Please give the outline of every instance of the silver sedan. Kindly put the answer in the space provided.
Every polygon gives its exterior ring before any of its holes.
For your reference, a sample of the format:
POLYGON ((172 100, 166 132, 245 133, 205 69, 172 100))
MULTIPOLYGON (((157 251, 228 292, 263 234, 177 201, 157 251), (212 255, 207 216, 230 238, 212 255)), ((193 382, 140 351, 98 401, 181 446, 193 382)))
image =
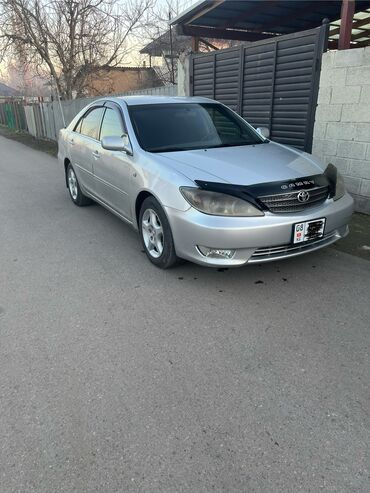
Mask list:
POLYGON ((123 98, 105 98, 94 102, 79 113, 68 126, 60 132, 58 157, 65 175, 65 182, 73 202, 80 207, 96 201, 138 230, 149 261, 159 267, 167 269, 183 259, 210 266, 237 266, 254 262, 262 262, 291 257, 321 248, 345 236, 353 209, 353 200, 345 190, 342 177, 332 164, 325 165, 307 153, 269 140, 267 128, 255 129, 229 108, 213 100, 202 98, 132 96, 123 98))

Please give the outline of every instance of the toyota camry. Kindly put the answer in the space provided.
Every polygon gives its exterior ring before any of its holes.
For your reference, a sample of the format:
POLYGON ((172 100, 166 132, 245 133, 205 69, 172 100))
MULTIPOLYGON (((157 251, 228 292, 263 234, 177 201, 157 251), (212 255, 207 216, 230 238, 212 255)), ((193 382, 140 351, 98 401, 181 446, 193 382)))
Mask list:
POLYGON ((311 155, 286 145, 269 140, 268 129, 253 127, 225 105, 206 98, 132 96, 100 99, 83 109, 66 128, 60 131, 58 157, 65 176, 65 183, 74 204, 84 206, 94 201, 105 207, 139 232, 144 249, 150 261, 158 267, 169 268, 182 259, 210 266, 224 267, 271 261, 308 253, 328 245, 347 235, 349 222, 353 208, 353 200, 345 190, 343 179, 333 164, 325 165, 311 155))

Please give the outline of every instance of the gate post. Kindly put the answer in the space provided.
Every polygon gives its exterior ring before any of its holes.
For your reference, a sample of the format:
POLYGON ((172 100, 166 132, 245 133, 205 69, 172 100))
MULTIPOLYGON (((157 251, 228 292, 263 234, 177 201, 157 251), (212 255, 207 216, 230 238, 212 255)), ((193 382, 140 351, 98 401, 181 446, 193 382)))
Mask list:
POLYGON ((311 90, 309 108, 308 122, 307 126, 308 130, 306 133, 305 144, 305 151, 311 153, 312 149, 313 135, 319 87, 321 71, 322 54, 327 51, 328 38, 330 25, 329 24, 329 19, 323 19, 315 49, 315 54, 313 70, 313 82, 311 90))
POLYGON ((179 96, 188 96, 191 94, 190 83, 190 73, 191 57, 188 55, 180 54, 178 61, 178 71, 177 94, 179 96))
POLYGON ((190 54, 189 59, 189 95, 192 96, 194 95, 194 79, 193 75, 194 71, 194 58, 193 54, 190 54))
POLYGON ((244 72, 244 55, 245 51, 243 45, 240 45, 239 64, 239 73, 238 90, 238 94, 237 113, 241 116, 242 116, 243 110, 243 94, 244 72))

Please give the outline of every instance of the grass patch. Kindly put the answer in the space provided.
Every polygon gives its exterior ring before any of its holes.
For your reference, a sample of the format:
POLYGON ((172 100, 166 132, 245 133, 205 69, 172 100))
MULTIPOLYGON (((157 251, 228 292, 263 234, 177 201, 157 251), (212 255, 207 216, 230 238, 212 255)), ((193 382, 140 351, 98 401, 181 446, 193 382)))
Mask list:
POLYGON ((45 152, 50 155, 56 157, 58 152, 58 146, 56 142, 50 140, 42 139, 38 139, 34 137, 26 132, 20 131, 16 131, 2 125, 0 125, 0 135, 7 138, 21 143, 31 148, 45 152))

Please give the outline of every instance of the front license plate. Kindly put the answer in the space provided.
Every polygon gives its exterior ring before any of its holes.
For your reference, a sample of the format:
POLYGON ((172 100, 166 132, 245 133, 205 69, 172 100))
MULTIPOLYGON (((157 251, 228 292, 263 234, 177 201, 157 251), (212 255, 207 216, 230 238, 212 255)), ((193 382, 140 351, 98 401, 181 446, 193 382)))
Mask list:
POLYGON ((293 237, 293 243, 295 244, 315 240, 320 238, 324 236, 325 222, 325 218, 320 218, 322 219, 317 219, 309 221, 294 224, 293 237))

